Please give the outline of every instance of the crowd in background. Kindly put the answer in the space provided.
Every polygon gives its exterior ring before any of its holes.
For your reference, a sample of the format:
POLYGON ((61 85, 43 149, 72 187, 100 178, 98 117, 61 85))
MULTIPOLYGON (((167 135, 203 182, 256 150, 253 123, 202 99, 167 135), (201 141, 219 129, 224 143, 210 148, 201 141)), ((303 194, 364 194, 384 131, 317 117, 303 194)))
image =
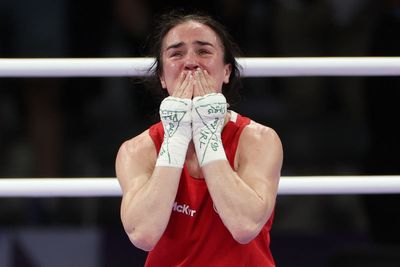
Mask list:
MULTIPOLYGON (((226 25, 246 57, 400 56, 400 1, 342 0, 254 0, 186 1, 184 5, 178 1, 164 1, 162 5, 155 1, 133 0, 93 1, 59 0, 20 1, 0 0, 0 57, 7 58, 33 57, 137 57, 146 55, 146 37, 151 30, 154 17, 168 7, 188 7, 206 11, 226 25)), ((0 79, 0 177, 114 177, 114 160, 119 144, 144 130, 153 122, 158 104, 140 80, 124 77, 112 78, 4 78, 0 79)), ((285 155, 282 175, 327 175, 400 174, 398 115, 397 103, 400 96, 400 77, 294 77, 289 78, 247 78, 243 79, 242 100, 233 109, 277 130, 282 139, 285 155)), ((297 233, 343 232, 366 236, 377 243, 400 244, 398 205, 400 196, 378 196, 340 196, 325 198, 318 196, 304 197, 297 201, 298 196, 278 197, 277 222, 275 226, 278 232, 297 233)), ((0 206, 0 224, 20 222, 47 223, 55 221, 81 223, 118 222, 119 199, 63 200, 58 199, 27 202, 15 199, 0 199, 5 205, 0 206), (111 209, 118 218, 109 219, 111 209)))

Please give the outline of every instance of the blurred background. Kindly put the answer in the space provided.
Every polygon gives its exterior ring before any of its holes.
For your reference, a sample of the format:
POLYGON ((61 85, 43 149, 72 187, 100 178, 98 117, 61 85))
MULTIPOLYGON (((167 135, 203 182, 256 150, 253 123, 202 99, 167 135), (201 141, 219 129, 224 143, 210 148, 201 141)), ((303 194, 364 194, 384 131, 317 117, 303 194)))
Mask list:
MULTIPOLYGON (((0 58, 69 57, 132 57, 145 56, 144 44, 154 21, 163 10, 179 7, 206 11, 227 26, 246 57, 385 56, 400 56, 400 0, 394 0, 246 0, 161 1, 130 0, 88 1, 68 0, 0 0, 0 58)), ((0 78, 0 177, 114 177, 115 156, 121 143, 143 131, 153 122, 157 104, 142 84, 129 77, 101 78, 0 78)), ((282 139, 285 156, 282 175, 337 175, 400 174, 398 101, 400 94, 400 77, 297 77, 293 78, 247 78, 243 80, 242 101, 232 109, 275 129, 282 139)), ((311 196, 278 196, 275 221, 271 234, 271 249, 278 266, 400 266, 400 195, 315 195, 311 196)), ((0 198, 0 267, 94 266, 107 267, 142 266, 146 255, 131 244, 123 231, 119 215, 120 198, 0 198)))

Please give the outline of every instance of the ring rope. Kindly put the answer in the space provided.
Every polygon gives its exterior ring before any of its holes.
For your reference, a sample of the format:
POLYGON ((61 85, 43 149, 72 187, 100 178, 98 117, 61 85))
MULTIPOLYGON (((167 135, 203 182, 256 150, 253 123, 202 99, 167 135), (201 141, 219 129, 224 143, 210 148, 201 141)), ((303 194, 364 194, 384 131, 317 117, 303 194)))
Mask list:
MULTIPOLYGON (((238 62, 243 68, 242 77, 264 77, 268 76, 272 77, 307 76, 396 76, 400 75, 400 57, 301 57, 279 58, 254 57, 252 58, 237 58, 238 62)), ((5 58, 0 58, 0 77, 101 77, 148 76, 147 72, 154 60, 153 58, 139 58, 20 58, 7 59, 5 58)))
MULTIPOLYGON (((389 76, 400 75, 400 57, 341 57, 309 58, 238 58, 238 62, 243 68, 242 77, 286 76, 389 76)), ((83 77, 144 76, 148 75, 147 70, 153 62, 153 58, 88 58, 84 59, 70 58, 39 58, 35 59, 0 59, 0 77, 83 77)), ((0 183, 0 197, 85 197, 108 196, 121 196, 121 190, 116 178, 47 178, 43 179, 27 178, 1 178, 0 183)), ((400 193, 400 176, 291 176, 281 177, 278 194, 285 195, 298 194, 302 195, 313 194, 375 194, 400 193)))
MULTIPOLYGON (((0 178, 0 197, 118 197, 122 195, 118 180, 114 177, 95 177, 91 178, 0 178)), ((286 176, 281 178, 278 190, 278 194, 283 195, 313 195, 318 194, 322 195, 343 194, 393 194, 400 193, 400 176, 286 176)))

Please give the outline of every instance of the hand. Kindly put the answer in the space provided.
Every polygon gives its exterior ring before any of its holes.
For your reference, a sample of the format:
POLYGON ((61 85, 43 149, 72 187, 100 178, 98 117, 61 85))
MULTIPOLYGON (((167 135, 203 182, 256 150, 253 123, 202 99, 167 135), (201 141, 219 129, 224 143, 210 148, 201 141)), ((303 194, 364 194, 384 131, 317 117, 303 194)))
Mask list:
POLYGON ((180 76, 171 96, 179 98, 191 99, 193 97, 194 83, 194 79, 193 75, 194 75, 192 71, 183 71, 180 75, 180 76))
POLYGON ((193 95, 194 97, 208 95, 206 94, 216 93, 216 85, 215 81, 211 75, 210 76, 206 69, 205 71, 199 68, 194 71, 194 86, 193 95))
POLYGON ((219 160, 226 160, 226 155, 222 143, 221 134, 224 124, 225 117, 227 110, 227 105, 225 97, 220 93, 213 93, 202 96, 198 96, 193 99, 192 119, 193 135, 193 140, 195 147, 197 156, 200 166, 202 166, 212 161, 219 160))
POLYGON ((160 118, 164 128, 164 140, 161 147, 156 164, 156 166, 165 166, 182 168, 186 157, 188 145, 192 138, 191 117, 192 103, 192 99, 181 98, 170 96, 162 101, 159 112, 160 114, 160 118))

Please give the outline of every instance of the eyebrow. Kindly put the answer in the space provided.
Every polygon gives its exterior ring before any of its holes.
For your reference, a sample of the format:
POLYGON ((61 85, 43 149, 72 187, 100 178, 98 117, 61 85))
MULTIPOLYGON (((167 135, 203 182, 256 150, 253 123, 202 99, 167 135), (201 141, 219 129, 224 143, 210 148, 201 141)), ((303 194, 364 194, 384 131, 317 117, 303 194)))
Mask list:
POLYGON ((204 41, 198 41, 200 40, 194 42, 194 43, 201 46, 209 46, 214 47, 214 45, 208 42, 204 41))
MULTIPOLYGON (((165 50, 166 51, 170 50, 168 49, 173 49, 182 47, 184 44, 184 42, 179 42, 168 46, 165 50)), ((202 46, 209 46, 214 47, 214 45, 208 42, 204 41, 197 40, 193 42, 194 44, 202 46)))

